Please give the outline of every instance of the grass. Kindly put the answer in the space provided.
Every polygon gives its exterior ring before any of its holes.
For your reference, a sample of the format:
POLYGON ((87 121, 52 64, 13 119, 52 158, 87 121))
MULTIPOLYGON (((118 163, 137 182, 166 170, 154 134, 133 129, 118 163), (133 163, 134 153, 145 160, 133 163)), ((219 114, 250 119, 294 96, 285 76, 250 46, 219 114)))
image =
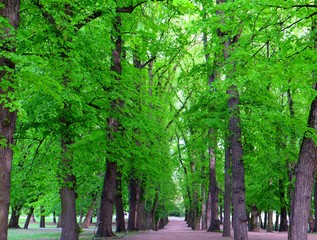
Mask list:
MULTIPOLYGON (((54 229, 50 228, 52 229, 9 229, 9 235, 8 240, 58 240, 60 239, 61 229, 54 229)), ((88 229, 90 230, 85 230, 80 234, 79 239, 84 240, 84 239, 89 240, 87 239, 91 240, 94 239, 94 233, 93 229, 88 229)), ((115 234, 119 237, 125 235, 122 233, 117 233, 115 234)), ((136 233, 129 233, 126 235, 133 235, 136 233)))
MULTIPOLYGON (((30 229, 9 229, 8 234, 8 240, 34 240, 32 239, 41 240, 59 240, 60 238, 61 233, 61 229, 56 229, 56 225, 50 217, 48 217, 44 220, 46 220, 46 225, 45 223, 46 228, 39 228, 39 219, 36 219, 37 222, 33 223, 30 223, 29 228, 30 229)), ((90 240, 94 239, 95 226, 91 225, 89 229, 85 229, 79 236, 79 239, 83 239, 90 240)), ((22 227, 24 226, 25 219, 22 215, 19 222, 19 226, 22 227)), ((117 233, 115 234, 119 237, 123 235, 125 235, 121 233, 117 233)), ((128 233, 128 235, 133 235, 136 233, 128 233)))

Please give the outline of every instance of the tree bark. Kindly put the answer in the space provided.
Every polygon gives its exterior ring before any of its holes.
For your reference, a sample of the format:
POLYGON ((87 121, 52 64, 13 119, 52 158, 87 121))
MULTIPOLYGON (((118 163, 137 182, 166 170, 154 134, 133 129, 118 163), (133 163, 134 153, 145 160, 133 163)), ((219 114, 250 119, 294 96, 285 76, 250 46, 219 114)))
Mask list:
POLYGON ((94 212, 95 199, 93 199, 88 211, 85 216, 84 220, 81 225, 82 228, 89 228, 89 227, 91 220, 92 217, 94 212))
POLYGON ((241 131, 239 113, 239 96, 238 91, 235 85, 232 85, 228 91, 229 97, 229 107, 230 117, 229 121, 230 141, 230 145, 232 160, 232 187, 233 211, 233 217, 234 239, 237 240, 248 240, 247 229, 248 218, 246 213, 245 192, 244 170, 244 166, 242 158, 243 155, 242 150, 241 135, 241 131))
POLYGON ((119 171, 117 174, 116 191, 115 197, 116 215, 116 232, 125 232, 126 228, 125 229, 125 224, 124 213, 122 195, 122 175, 119 171))
POLYGON ((286 202, 285 198, 284 187, 283 180, 280 180, 279 182, 280 200, 282 207, 281 206, 280 219, 280 225, 278 229, 278 231, 283 232, 283 231, 287 231, 288 229, 287 215, 286 202))
POLYGON ((201 226, 201 230, 207 230, 207 213, 208 207, 207 209, 209 199, 209 195, 207 195, 208 197, 206 197, 206 187, 205 184, 202 184, 201 190, 202 198, 203 201, 202 202, 201 210, 202 214, 201 226))
POLYGON ((222 236, 225 237, 231 237, 231 222, 230 218, 231 208, 231 174, 230 176, 231 168, 231 156, 229 146, 226 146, 225 155, 225 184, 224 203, 224 215, 223 232, 222 236))
POLYGON ((276 217, 275 222, 274 231, 279 231, 279 225, 278 227, 279 223, 279 214, 276 213, 276 217))
MULTIPOLYGON (((62 218, 61 227, 62 227, 61 240, 70 240, 68 239, 77 240, 78 238, 78 234, 79 232, 76 215, 76 197, 77 195, 75 191, 76 183, 76 177, 72 173, 71 158, 68 154, 69 146, 74 143, 70 136, 69 127, 71 123, 66 119, 62 115, 61 120, 62 125, 66 128, 62 129, 61 138, 62 158, 61 163, 61 177, 63 182, 61 188, 59 192, 61 201, 61 220, 62 218)), ((64 109, 67 110, 67 105, 64 109)))
MULTIPOLYGON (((11 169, 13 153, 11 146, 14 142, 13 135, 15 130, 16 118, 16 112, 11 109, 4 104, 0 104, 0 132, 2 145, 0 149, 0 210, 0 240, 7 240, 9 207, 10 201, 10 189, 11 169)), ((0 9, 0 16, 8 19, 11 26, 15 29, 17 29, 19 24, 19 18, 20 0, 3 0, 0 2, 4 5, 0 9)), ((0 57, 0 82, 8 81, 12 81, 12 76, 10 72, 15 70, 15 63, 4 57, 0 57), (6 68, 10 70, 8 72, 6 68)), ((14 37, 8 34, 9 28, 3 25, 0 28, 0 40, 6 39, 11 45, 10 37, 14 37)), ((14 52, 16 48, 5 44, 0 47, 0 51, 9 52, 14 52)), ((7 90, 0 89, 0 96, 7 98, 8 103, 12 100, 4 96, 9 92, 14 91, 11 87, 7 90)))
POLYGON ((107 158, 106 165, 106 172, 104 182, 103 190, 101 198, 100 215, 100 221, 98 227, 98 229, 96 235, 98 237, 111 237, 115 236, 115 235, 112 230, 113 204, 114 206, 115 197, 116 175, 117 170, 117 166, 116 162, 112 162, 108 159, 107 158))
POLYGON ((317 176, 315 176, 314 189, 314 227, 313 232, 317 232, 317 176))
MULTIPOLYGON (((307 130, 303 139, 300 151, 299 159, 297 164, 295 168, 295 174, 296 178, 295 187, 293 198, 293 202, 291 210, 290 229, 288 236, 288 240, 307 240, 307 227, 310 210, 311 199, 312 191, 315 175, 317 164, 317 147, 314 140, 312 139, 312 135, 316 133, 312 132, 312 130, 307 130)), ((308 126, 313 129, 317 130, 317 96, 313 101, 310 108, 310 112, 308 120, 308 126)), ((315 85, 315 90, 317 90, 317 86, 315 85)))
POLYGON ((45 214, 44 208, 42 205, 40 208, 40 222, 39 227, 41 228, 45 228, 45 217, 44 212, 45 214))
POLYGON ((249 231, 255 232, 259 232, 258 220, 259 212, 256 206, 257 205, 252 205, 251 208, 251 214, 250 223, 250 227, 249 231))
POLYGON ((128 226, 128 230, 131 231, 135 231, 136 229, 136 217, 137 199, 137 184, 136 180, 132 177, 130 180, 129 185, 129 211, 128 226))
POLYGON ((159 200, 159 190, 157 190, 155 197, 154 203, 151 211, 150 222, 151 231, 152 230, 156 231, 158 230, 157 225, 157 219, 156 214, 158 206, 159 200))
POLYGON ((137 216, 136 228, 139 230, 145 231, 150 229, 149 222, 149 217, 145 207, 145 204, 146 202, 143 195, 144 193, 145 192, 141 191, 140 202, 138 205, 137 216))
POLYGON ((9 228, 20 228, 19 224, 20 212, 22 208, 22 206, 16 205, 11 208, 11 212, 12 211, 9 223, 9 228))
POLYGON ((288 224, 287 215, 287 211, 286 207, 282 207, 281 209, 280 220, 280 225, 279 230, 280 232, 287 231, 288 231, 288 224))
MULTIPOLYGON (((113 149, 115 146, 116 138, 113 134, 119 132, 120 122, 112 116, 107 119, 107 138, 111 146, 106 159, 106 172, 104 180, 103 190, 101 199, 100 214, 100 220, 98 228, 96 235, 98 237, 111 237, 115 236, 112 230, 113 207, 115 199, 117 171, 117 166, 116 159, 114 159, 114 153, 113 149)), ((115 81, 120 81, 122 72, 121 56, 122 52, 122 41, 120 29, 121 23, 121 17, 117 15, 115 19, 113 27, 115 32, 114 36, 112 36, 112 40, 115 46, 112 52, 112 61, 111 70, 113 77, 115 81)), ((124 107, 124 103, 121 99, 117 99, 112 102, 111 107, 112 115, 119 111, 124 107)))
POLYGON ((266 228, 267 232, 273 232, 273 211, 269 211, 268 214, 268 218, 267 216, 268 220, 267 229, 266 228))
POLYGON ((26 229, 28 229, 30 221, 31 221, 32 216, 34 212, 34 207, 31 207, 27 215, 27 217, 23 228, 26 229))
POLYGON ((267 229, 268 216, 268 212, 264 212, 264 216, 263 229, 267 229))
POLYGON ((210 209, 211 213, 210 224, 208 230, 208 232, 219 232, 220 230, 220 225, 218 215, 218 193, 219 191, 216 178, 216 159, 212 148, 210 146, 209 148, 209 159, 210 157, 209 166, 209 190, 211 198, 211 204, 210 209))

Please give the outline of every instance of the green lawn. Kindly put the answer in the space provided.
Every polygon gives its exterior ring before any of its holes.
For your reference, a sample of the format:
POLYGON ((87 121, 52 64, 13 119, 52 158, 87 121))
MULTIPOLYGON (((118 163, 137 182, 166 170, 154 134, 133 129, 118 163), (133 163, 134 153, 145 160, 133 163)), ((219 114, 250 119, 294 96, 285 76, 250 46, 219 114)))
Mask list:
MULTIPOLYGON (((57 229, 51 218, 46 218, 46 225, 45 223, 46 228, 39 228, 39 221, 37 218, 35 223, 30 223, 29 228, 30 229, 22 229, 24 225, 25 219, 22 215, 19 222, 19 227, 20 225, 21 229, 9 229, 9 231, 8 240, 27 240, 31 239, 44 240, 50 239, 48 240, 58 240, 60 239, 61 229, 57 229)), ((93 239, 94 236, 95 226, 91 225, 89 229, 83 231, 80 235, 80 239, 93 239)), ((115 235, 119 236, 121 236, 124 234, 120 233, 115 235)), ((127 235, 132 235, 136 233, 130 233, 127 235)))

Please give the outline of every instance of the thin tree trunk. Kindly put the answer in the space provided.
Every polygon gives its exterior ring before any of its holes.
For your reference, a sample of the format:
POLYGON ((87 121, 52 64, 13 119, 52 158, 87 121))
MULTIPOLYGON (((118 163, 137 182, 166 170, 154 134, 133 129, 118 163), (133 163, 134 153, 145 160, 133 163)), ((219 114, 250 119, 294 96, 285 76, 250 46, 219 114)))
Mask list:
POLYGON ((136 180, 132 177, 130 180, 129 185, 129 211, 128 226, 128 230, 131 231, 135 231, 136 229, 136 220, 135 222, 136 216, 137 198, 137 184, 136 180))
POLYGON ((39 227, 41 228, 45 228, 45 214, 44 216, 45 213, 44 208, 42 205, 40 208, 40 223, 39 227))
POLYGON ((258 220, 259 212, 256 206, 257 205, 252 205, 251 208, 251 214, 250 223, 250 227, 249 231, 255 232, 259 232, 258 220))
POLYGON ((283 232, 281 231, 286 231, 288 230, 287 215, 286 203, 284 191, 284 187, 283 180, 280 180, 279 182, 280 200, 282 207, 281 206, 280 219, 280 225, 278 229, 278 231, 276 228, 276 232, 277 231, 283 232))
POLYGON ((222 236, 225 237, 231 237, 231 222, 230 218, 231 208, 231 175, 230 177, 231 167, 230 165, 231 161, 231 156, 229 147, 227 145, 225 152, 225 184, 224 203, 224 215, 223 232, 222 236))
POLYGON ((274 230, 275 231, 279 231, 279 215, 280 214, 276 213, 275 225, 274 230))
POLYGON ((152 230, 156 231, 158 230, 157 225, 156 213, 158 205, 159 199, 159 191, 157 191, 156 194, 153 206, 151 212, 150 221, 150 225, 152 230))
POLYGON ((208 192, 207 204, 206 208, 207 206, 206 213, 206 223, 208 227, 210 225, 211 213, 211 197, 209 191, 208 192))
POLYGON ((267 212, 264 212, 264 221, 263 228, 266 229, 267 227, 267 212))
POLYGON ((210 224, 208 230, 208 232, 219 232, 220 230, 220 225, 218 215, 218 193, 219 191, 216 178, 216 160, 215 155, 212 148, 210 146, 209 151, 209 159, 210 157, 209 166, 209 190, 211 197, 211 210, 210 208, 211 213, 210 224))
POLYGON ((116 232, 125 232, 125 224, 124 213, 122 195, 122 174, 120 171, 118 172, 117 173, 116 192, 115 197, 116 215, 116 232))
POLYGON ((31 207, 27 215, 27 217, 23 228, 26 229, 28 229, 30 221, 32 217, 34 211, 34 207, 31 207))
POLYGON ((88 211, 85 216, 84 220, 81 225, 82 228, 89 228, 89 227, 91 220, 92 217, 94 212, 95 199, 93 199, 88 211))
POLYGON ((53 215, 53 223, 56 224, 56 212, 54 210, 53 215))
POLYGON ((281 210, 280 219, 280 223, 279 230, 280 232, 287 231, 288 231, 288 224, 287 215, 287 211, 286 207, 282 207, 281 210))
MULTIPOLYGON (((2 103, 0 106, 0 134, 5 145, 0 148, 0 210, 0 240, 6 240, 8 231, 8 219, 10 200, 10 187, 11 169, 13 153, 11 147, 14 143, 13 135, 15 130, 16 118, 16 111, 13 111, 2 103)), ((19 24, 19 20, 20 0, 1 0, 0 17, 7 18, 10 25, 15 29, 17 29, 19 24)), ((13 72, 16 64, 7 58, 0 56, 0 83, 6 78, 6 80, 12 81, 11 71, 13 72), (5 68, 11 69, 8 72, 5 68)), ((8 90, 0 89, 0 95, 10 103, 12 100, 7 97, 9 92, 14 90, 10 87, 8 90)), ((0 52, 10 51, 13 52, 16 50, 12 46, 8 46, 5 44, 0 46, 0 52)), ((1 38, 9 38, 14 36, 7 34, 10 31, 8 26, 6 29, 3 29, 5 35, 0 37, 1 38)), ((10 44, 15 42, 8 40, 9 45, 10 44)), ((5 20, 1 22, 4 24, 5 20)))
POLYGON ((202 184, 201 190, 202 194, 202 204, 201 208, 202 214, 201 226, 201 230, 206 230, 207 228, 207 211, 208 197, 206 200, 206 189, 205 184, 202 184))
POLYGON ((273 232, 273 212, 271 211, 268 212, 268 218, 267 216, 268 220, 267 229, 266 228, 267 232, 273 232))

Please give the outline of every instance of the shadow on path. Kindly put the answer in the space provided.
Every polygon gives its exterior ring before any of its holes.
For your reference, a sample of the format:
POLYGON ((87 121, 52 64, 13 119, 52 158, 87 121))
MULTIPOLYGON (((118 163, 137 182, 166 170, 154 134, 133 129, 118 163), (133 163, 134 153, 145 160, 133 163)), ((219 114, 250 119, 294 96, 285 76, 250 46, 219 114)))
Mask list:
MULTIPOLYGON (((176 218, 172 217, 169 222, 167 226, 163 229, 159 231, 153 231, 139 232, 138 234, 131 236, 127 236, 122 239, 137 240, 172 240, 176 239, 187 240, 228 240, 234 238, 223 238, 221 233, 214 233, 203 231, 194 231, 187 227, 186 222, 181 218, 176 218)), ((253 232, 248 232, 248 240, 287 240, 287 233, 283 232, 284 233, 275 232, 271 233, 261 232, 257 233, 253 232)), ((309 234, 308 240, 317 240, 317 234, 309 234)))

